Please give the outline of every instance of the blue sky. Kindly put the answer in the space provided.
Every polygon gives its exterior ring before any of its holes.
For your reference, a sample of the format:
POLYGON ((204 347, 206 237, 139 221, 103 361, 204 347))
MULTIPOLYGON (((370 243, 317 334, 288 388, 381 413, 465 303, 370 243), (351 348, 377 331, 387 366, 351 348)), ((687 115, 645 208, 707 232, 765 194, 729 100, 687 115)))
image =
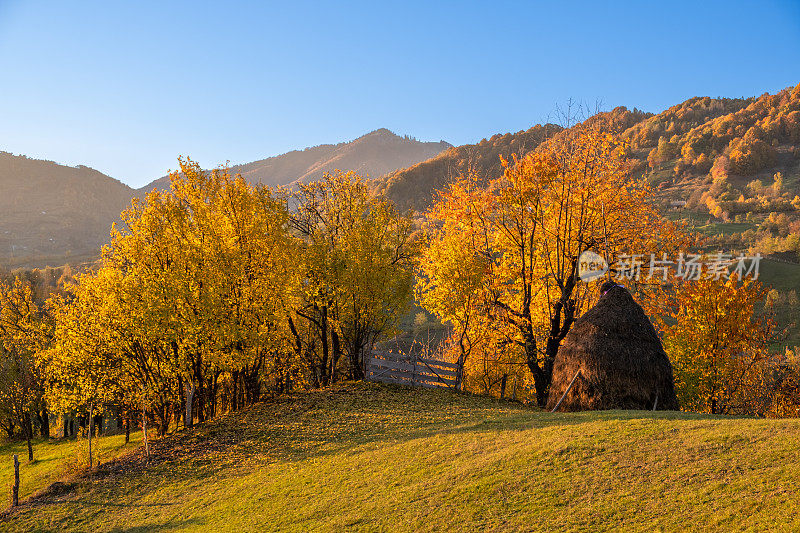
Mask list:
POLYGON ((86 164, 138 188, 176 166, 177 155, 188 155, 208 167, 226 162, 247 162, 307 146, 349 140, 381 126, 425 140, 446 140, 454 144, 472 143, 496 133, 521 130, 552 117, 555 107, 570 98, 609 109, 621 105, 657 112, 696 95, 740 97, 772 92, 800 82, 800 2, 591 2, 279 2, 51 2, 0 0, 0 149, 71 165, 86 164))

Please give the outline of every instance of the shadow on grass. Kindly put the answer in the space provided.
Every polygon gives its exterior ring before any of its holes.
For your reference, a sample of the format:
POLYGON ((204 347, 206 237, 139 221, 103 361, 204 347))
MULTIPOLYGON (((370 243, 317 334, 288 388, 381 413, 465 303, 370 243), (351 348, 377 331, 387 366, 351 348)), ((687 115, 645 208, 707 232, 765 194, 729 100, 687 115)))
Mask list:
POLYGON ((77 504, 88 506, 108 507, 129 508, 148 508, 169 507, 179 505, 176 503, 142 503, 141 502, 135 503, 125 503, 105 501, 92 501, 79 498, 74 500, 73 501, 77 504))
MULTIPOLYGON (((235 413, 226 414, 195 428, 193 432, 183 431, 151 442, 151 458, 146 458, 142 447, 122 457, 102 465, 94 473, 76 479, 69 492, 88 495, 94 492, 93 501, 83 501, 80 496, 71 501, 80 505, 130 507, 157 507, 173 505, 167 502, 156 504, 116 503, 121 500, 136 501, 139 495, 147 494, 166 476, 176 483, 202 484, 204 479, 212 477, 233 478, 249 471, 241 466, 249 461, 290 462, 333 455, 353 447, 382 442, 400 443, 435 435, 475 432, 520 431, 549 427, 570 426, 601 421, 669 420, 709 421, 724 420, 729 417, 674 412, 622 411, 551 413, 513 403, 455 393, 367 383, 350 383, 326 390, 312 391, 275 398, 235 413), (108 502, 97 501, 99 493, 108 495, 108 502)), ((42 494, 40 504, 58 494, 42 494)), ((182 527, 168 521, 161 528, 182 527)), ((159 530, 157 526, 140 530, 159 530)), ((72 503, 52 501, 68 505, 72 503)))
POLYGON ((116 533, 141 533, 157 531, 167 531, 179 529, 183 529, 189 527, 196 528, 201 531, 204 522, 196 517, 183 520, 171 520, 161 523, 150 523, 145 525, 126 528, 116 528, 109 531, 116 533))

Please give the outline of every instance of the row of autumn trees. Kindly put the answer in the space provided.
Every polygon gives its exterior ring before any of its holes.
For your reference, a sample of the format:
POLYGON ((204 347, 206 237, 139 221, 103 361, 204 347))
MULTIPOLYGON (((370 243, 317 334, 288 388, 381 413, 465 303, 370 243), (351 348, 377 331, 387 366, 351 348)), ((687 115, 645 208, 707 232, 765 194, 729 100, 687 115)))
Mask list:
POLYGON ((411 218, 399 215, 387 201, 369 196, 365 183, 352 174, 333 174, 292 194, 250 185, 222 169, 207 173, 187 159, 172 177, 170 191, 153 191, 144 202, 135 201, 122 215, 123 223, 115 227, 98 268, 76 277, 77 282, 43 302, 36 302, 29 285, 18 279, 0 286, 2 362, 15 365, 15 372, 4 371, 3 395, 17 402, 9 416, 24 421, 25 437, 31 437, 30 416, 46 404, 45 413, 93 414, 103 411, 125 419, 150 419, 161 432, 182 420, 185 426, 257 401, 266 390, 279 393, 295 387, 320 387, 342 378, 363 378, 363 356, 379 336, 392 334, 399 316, 409 303, 413 280, 414 245, 411 218))
MULTIPOLYGON (((280 393, 295 387, 322 387, 340 379, 362 379, 365 358, 376 342, 397 332, 399 320, 414 299, 451 329, 441 355, 464 365, 466 390, 491 394, 510 375, 521 385, 521 395, 542 406, 546 401, 556 353, 576 318, 597 299, 596 286, 578 281, 577 258, 586 250, 599 251, 612 262, 622 253, 672 255, 692 244, 677 227, 661 218, 646 183, 631 178, 625 158, 626 147, 598 121, 560 132, 522 159, 504 162, 504 174, 493 180, 468 174, 445 188, 421 221, 400 214, 384 198, 370 194, 365 184, 354 174, 335 173, 292 193, 252 186, 223 169, 207 172, 188 159, 172 177, 170 191, 156 191, 124 212, 98 267, 45 302, 36 301, 29 286, 19 280, 0 286, 3 403, 14 406, 9 413, 31 437, 31 415, 47 421, 48 413, 112 412, 121 419, 150 419, 161 431, 256 402, 265 392, 280 393)), ((673 307, 663 329, 673 328, 675 338, 691 339, 679 316, 700 294, 672 289, 673 307)), ((763 355, 769 332, 759 344, 723 339, 725 352, 735 358, 753 348, 763 355)), ((674 355, 702 366, 708 363, 677 341, 669 345, 674 355)), ((738 316, 744 335, 754 336, 767 325, 751 319, 756 307, 750 306, 751 318, 738 316)), ((734 290, 730 305, 741 307, 737 294, 734 290)), ((697 386, 698 394, 719 395, 697 386)))

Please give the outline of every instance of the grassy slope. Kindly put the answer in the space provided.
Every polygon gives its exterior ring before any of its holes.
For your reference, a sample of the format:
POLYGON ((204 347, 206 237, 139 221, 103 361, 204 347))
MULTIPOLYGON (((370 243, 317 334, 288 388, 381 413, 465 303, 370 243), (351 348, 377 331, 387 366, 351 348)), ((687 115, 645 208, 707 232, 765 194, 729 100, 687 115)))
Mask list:
MULTIPOLYGON (((0 443, 0 478, 3 488, 10 486, 13 481, 13 469, 12 454, 18 454, 20 462, 20 499, 24 498, 46 487, 51 483, 85 466, 88 456, 87 440, 78 441, 70 440, 37 440, 33 441, 34 460, 31 464, 27 462, 27 447, 25 441, 0 443)), ((124 442, 124 435, 101 437, 95 440, 93 454, 102 461, 107 461, 120 454, 134 449, 139 443, 140 433, 131 433, 131 442, 126 446, 124 442)))
POLYGON ((7 530, 141 531, 148 530, 465 530, 686 529, 800 529, 795 496, 800 489, 800 467, 795 460, 800 441, 800 421, 739 419, 674 413, 610 412, 551 415, 498 401, 436 392, 357 383, 262 404, 206 425, 191 436, 181 435, 158 442, 148 469, 140 452, 103 469, 93 480, 78 480, 67 494, 53 495, 32 503, 0 524, 7 530))

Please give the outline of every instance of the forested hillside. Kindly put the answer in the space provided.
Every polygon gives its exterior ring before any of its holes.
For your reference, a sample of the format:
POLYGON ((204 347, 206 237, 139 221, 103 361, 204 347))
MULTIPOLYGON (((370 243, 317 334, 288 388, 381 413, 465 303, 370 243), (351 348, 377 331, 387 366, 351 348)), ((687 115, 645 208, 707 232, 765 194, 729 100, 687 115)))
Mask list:
MULTIPOLYGON (((687 201, 686 207, 710 214, 722 221, 743 213, 791 212, 800 208, 800 200, 793 201, 800 189, 798 163, 800 156, 800 85, 774 94, 744 99, 695 97, 655 115, 622 107, 591 117, 588 122, 600 120, 608 121, 629 144, 630 171, 647 178, 673 199, 687 201)), ((400 207, 421 210, 429 206, 433 191, 462 174, 473 172, 485 179, 496 178, 502 171, 499 156, 523 155, 537 148, 543 140, 560 132, 561 126, 546 124, 516 133, 498 134, 477 144, 454 147, 431 159, 376 180, 375 188, 384 193, 400 207)))
POLYGON ((0 152, 0 267, 59 265, 79 262, 98 256, 101 245, 107 242, 112 222, 119 220, 120 213, 130 202, 136 191, 120 182, 86 166, 70 167, 46 161, 0 152))
POLYGON ((560 126, 551 124, 536 125, 525 131, 495 135, 475 145, 464 145, 450 148, 431 159, 419 163, 409 168, 398 170, 380 178, 372 184, 376 192, 384 194, 403 210, 412 209, 420 211, 429 207, 435 190, 439 189, 462 174, 472 172, 485 177, 495 177, 502 172, 501 157, 508 158, 513 154, 524 154, 534 149, 549 136, 561 130, 560 126))

